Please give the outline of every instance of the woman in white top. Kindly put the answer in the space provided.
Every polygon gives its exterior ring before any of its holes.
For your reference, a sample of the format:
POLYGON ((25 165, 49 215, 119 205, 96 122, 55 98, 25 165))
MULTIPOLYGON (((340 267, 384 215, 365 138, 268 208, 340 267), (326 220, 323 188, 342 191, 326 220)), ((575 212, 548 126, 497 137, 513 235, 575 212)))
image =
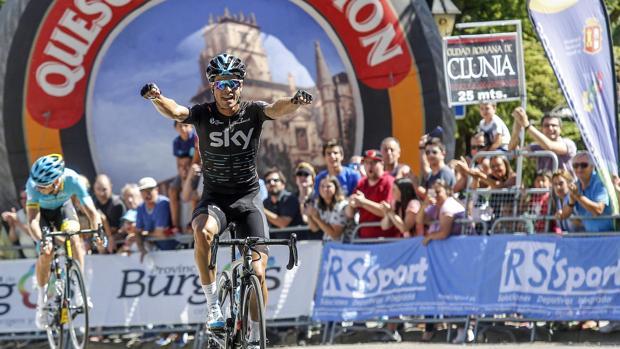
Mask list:
POLYGON ((413 183, 410 178, 399 178, 394 183, 392 190, 393 204, 383 201, 381 205, 385 215, 381 221, 382 230, 386 230, 394 226, 400 230, 404 237, 423 235, 424 231, 424 227, 416 224, 416 215, 420 208, 421 204, 417 197, 413 183))
POLYGON ((343 194, 340 183, 337 177, 328 175, 319 182, 319 195, 314 206, 310 205, 306 205, 305 212, 308 218, 308 223, 309 229, 313 232, 323 231, 324 235, 323 239, 341 241, 345 234, 345 227, 352 221, 354 213, 353 209, 348 206, 348 202, 343 194))

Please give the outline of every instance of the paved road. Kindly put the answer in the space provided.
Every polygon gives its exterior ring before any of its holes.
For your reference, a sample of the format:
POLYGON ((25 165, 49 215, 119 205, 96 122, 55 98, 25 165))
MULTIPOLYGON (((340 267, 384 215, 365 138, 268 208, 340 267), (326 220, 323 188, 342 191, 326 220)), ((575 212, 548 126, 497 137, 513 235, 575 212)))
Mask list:
MULTIPOLYGON (((311 346, 301 347, 297 346, 285 347, 279 347, 279 349, 299 349, 303 348, 332 349, 381 349, 385 348, 392 349, 403 349, 407 348, 424 349, 453 349, 461 347, 460 345, 446 344, 424 344, 417 342, 406 342, 395 344, 397 343, 352 344, 346 344, 326 346, 311 346)), ((529 343, 518 344, 476 344, 475 348, 488 349, 494 348, 501 349, 558 349, 562 348, 579 349, 592 349, 593 347, 600 348, 613 348, 618 349, 618 346, 609 345, 601 346, 594 344, 582 344, 578 345, 566 344, 529 343)), ((472 345, 467 345, 472 347, 472 345)))

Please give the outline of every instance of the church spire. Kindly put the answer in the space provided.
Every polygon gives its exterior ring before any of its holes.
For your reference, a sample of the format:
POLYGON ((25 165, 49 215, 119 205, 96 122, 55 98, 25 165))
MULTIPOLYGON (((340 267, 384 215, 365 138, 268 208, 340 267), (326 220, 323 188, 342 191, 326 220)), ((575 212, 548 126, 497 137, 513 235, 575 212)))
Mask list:
POLYGON ((315 52, 317 75, 317 80, 316 84, 319 89, 326 86, 333 86, 332 76, 326 63, 318 41, 315 41, 315 52))

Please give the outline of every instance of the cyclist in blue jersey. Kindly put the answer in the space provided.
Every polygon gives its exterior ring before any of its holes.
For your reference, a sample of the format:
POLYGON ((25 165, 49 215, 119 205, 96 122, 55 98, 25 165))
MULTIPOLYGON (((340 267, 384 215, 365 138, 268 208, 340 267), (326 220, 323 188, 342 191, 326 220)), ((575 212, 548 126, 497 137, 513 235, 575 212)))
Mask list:
MULTIPOLYGON (((194 125, 198 135, 204 183, 203 195, 193 214, 192 223, 195 242, 195 261, 199 271, 202 287, 206 296, 208 309, 207 326, 211 329, 223 328, 224 324, 216 293, 216 271, 208 269, 211 243, 215 234, 221 233, 226 227, 228 221, 236 221, 239 233, 268 238, 268 227, 259 193, 259 179, 257 173, 257 157, 263 122, 276 119, 295 112, 301 105, 310 104, 313 96, 299 89, 293 97, 280 98, 271 103, 259 101, 241 101, 240 97, 247 69, 240 58, 227 54, 219 54, 210 61, 206 73, 215 102, 195 105, 190 108, 178 104, 173 100, 164 96, 155 84, 146 84, 141 91, 141 95, 150 100, 161 114, 175 121, 194 125)), ((254 253, 253 267, 262 284, 264 299, 267 304, 267 291, 265 283, 265 271, 268 259, 266 247, 254 253)), ((250 322, 250 337, 258 339, 259 331, 257 323, 250 322)))
MULTIPOLYGON (((44 295, 50 275, 50 267, 53 257, 51 241, 42 241, 42 227, 48 227, 50 231, 73 230, 80 230, 79 223, 76 211, 72 202, 72 198, 79 200, 89 220, 92 229, 96 229, 101 223, 101 219, 89 194, 85 185, 75 171, 65 167, 63 156, 55 153, 38 158, 32 166, 29 178, 26 184, 27 200, 26 207, 30 231, 34 240, 38 242, 39 256, 36 266, 36 276, 38 287, 37 310, 35 321, 36 326, 41 329, 45 328, 47 319, 44 310, 44 295)), ((71 237, 74 254, 82 269, 85 251, 79 235, 71 237)))

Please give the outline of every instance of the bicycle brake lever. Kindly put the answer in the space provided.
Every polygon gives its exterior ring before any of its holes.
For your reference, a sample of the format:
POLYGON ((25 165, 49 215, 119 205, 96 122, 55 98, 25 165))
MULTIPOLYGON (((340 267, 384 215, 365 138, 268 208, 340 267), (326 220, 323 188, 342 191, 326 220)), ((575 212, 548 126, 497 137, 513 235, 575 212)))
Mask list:
POLYGON ((289 238, 289 260, 286 268, 290 271, 293 267, 298 265, 297 251, 296 242, 297 241, 295 233, 292 233, 289 238))

